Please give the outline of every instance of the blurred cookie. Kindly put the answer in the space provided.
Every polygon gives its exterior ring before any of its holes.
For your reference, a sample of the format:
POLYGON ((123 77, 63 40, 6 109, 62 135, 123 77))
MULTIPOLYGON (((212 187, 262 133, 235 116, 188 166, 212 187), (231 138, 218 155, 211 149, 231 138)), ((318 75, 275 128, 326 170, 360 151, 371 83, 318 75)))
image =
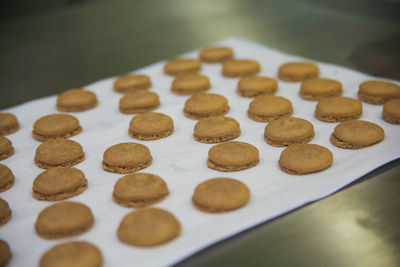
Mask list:
POLYGON ((81 170, 75 168, 69 167, 56 167, 45 171, 39 174, 35 179, 33 183, 32 194, 35 199, 40 200, 54 201, 59 200, 66 199, 72 197, 81 193, 88 187, 88 182, 84 174, 81 170))
POLYGON ((194 74, 189 74, 185 75, 180 75, 176 77, 172 83, 171 91, 176 94, 179 95, 186 95, 193 94, 199 92, 205 91, 210 89, 211 85, 208 77, 204 75, 194 74))
POLYGON ((353 149, 357 149, 362 148, 373 145, 383 140, 385 135, 384 130, 378 125, 374 123, 366 121, 360 120, 354 120, 343 122, 337 125, 331 135, 330 140, 332 144, 340 148, 353 149))
POLYGON ((149 247, 164 244, 174 239, 180 235, 181 227, 179 222, 174 215, 164 210, 156 208, 144 208, 128 213, 121 222, 117 233, 119 240, 130 245, 144 247, 149 247))
POLYGON ((233 57, 233 51, 232 49, 228 47, 217 46, 215 47, 209 47, 203 48, 200 52, 200 60, 201 60, 208 63, 217 63, 232 59, 233 57))
POLYGON ((253 75, 257 74, 260 70, 260 65, 257 61, 253 60, 243 59, 235 59, 233 60, 229 60, 224 62, 222 66, 222 72, 223 76, 228 77, 240 77, 253 75))
POLYGON ((226 114, 229 110, 228 101, 225 97, 217 94, 205 93, 196 93, 186 100, 183 112, 186 117, 193 119, 199 119, 214 116, 222 115, 226 114))
POLYGON ((303 99, 310 100, 320 100, 324 98, 336 96, 341 96, 343 90, 342 88, 342 84, 338 81, 332 79, 320 78, 314 78, 308 79, 303 81, 300 88, 300 95, 303 99))
POLYGON ((277 96, 265 95, 261 95, 257 97, 250 103, 248 111, 248 117, 255 121, 262 122, 266 122, 283 117, 292 115, 293 111, 291 101, 283 97, 277 96))
POLYGON ((150 88, 152 86, 151 81, 149 76, 141 74, 128 74, 120 76, 113 82, 114 91, 120 93, 126 93, 133 92, 139 90, 146 90, 150 88))
POLYGON ((290 117, 284 117, 276 120, 273 120, 265 127, 264 138, 267 143, 273 146, 286 146, 297 143, 307 143, 312 140, 315 134, 313 125, 308 121, 300 118, 290 117))
POLYGON ((196 140, 203 143, 217 143, 231 140, 237 138, 241 133, 239 122, 233 118, 229 117, 219 116, 213 116, 215 117, 204 118, 199 120, 196 124, 194 128, 194 133, 193 135, 196 140))
POLYGON ((14 153, 14 149, 10 140, 5 137, 1 136, 0 137, 0 160, 6 159, 14 153))
POLYGON ((383 104, 388 100, 396 98, 400 98, 400 86, 394 83, 384 81, 372 80, 371 81, 367 81, 360 84, 358 93, 358 97, 361 101, 366 102, 372 104, 383 104))
POLYGON ((360 118, 362 113, 362 103, 358 100, 346 97, 328 97, 320 100, 316 106, 315 114, 315 118, 321 121, 328 122, 340 122, 352 120, 360 118))
POLYGON ((0 198, 0 225, 2 225, 6 223, 10 220, 11 216, 12 213, 10 208, 8 204, 4 199, 0 198))
POLYGON ((114 145, 110 147, 104 152, 102 165, 103 169, 110 172, 119 173, 123 174, 138 171, 151 165, 152 159, 149 149, 145 146, 141 144, 129 142, 127 143, 122 143, 114 145))
POLYGON ((264 94, 273 94, 277 91, 278 87, 278 84, 276 80, 272 78, 259 76, 247 76, 249 77, 244 77, 239 80, 237 88, 237 91, 240 96, 249 97, 253 97, 264 94))
POLYGON ((9 113, 0 113, 0 135, 7 135, 16 132, 19 128, 20 127, 16 117, 13 114, 9 113))
POLYGON ((7 265, 11 259, 12 256, 10 248, 8 244, 4 240, 0 240, 0 266, 4 267, 7 266, 7 265))
POLYGON ((146 112, 153 110, 159 107, 160 105, 159 97, 156 93, 143 90, 140 90, 125 94, 119 101, 119 108, 120 112, 126 114, 130 114, 146 112))
POLYGON ((135 116, 131 119, 129 126, 129 135, 133 138, 141 140, 154 140, 164 138, 171 135, 173 133, 174 127, 173 120, 168 116, 164 114, 152 112, 145 112, 147 113, 142 113, 135 116))
POLYGON ((393 124, 400 124, 400 98, 396 99, 393 99, 386 102, 383 107, 382 118, 386 121, 393 124))
POLYGON ((290 62, 284 64, 279 67, 278 74, 279 79, 286 81, 293 82, 302 81, 307 79, 314 78, 318 77, 319 73, 319 69, 317 65, 313 63, 307 62, 290 62))
POLYGON ((167 61, 164 66, 164 72, 165 74, 175 76, 184 74, 197 73, 201 70, 201 64, 200 60, 194 59, 185 59, 177 58, 179 59, 175 59, 167 61))
POLYGON ((51 139, 62 138, 67 138, 78 134, 83 131, 81 127, 77 118, 71 115, 67 114, 54 114, 48 115, 43 117, 39 119, 34 123, 33 128, 32 134, 35 139, 39 141, 43 141, 51 139))
POLYGON ((59 111, 66 112, 78 112, 88 110, 93 108, 98 105, 98 101, 95 93, 91 91, 85 90, 82 88, 74 88, 76 89, 71 89, 64 92, 58 95, 57 100, 56 106, 59 111))
POLYGON ((0 164, 0 192, 3 192, 7 190, 13 186, 15 181, 15 178, 12 172, 6 165, 0 164))

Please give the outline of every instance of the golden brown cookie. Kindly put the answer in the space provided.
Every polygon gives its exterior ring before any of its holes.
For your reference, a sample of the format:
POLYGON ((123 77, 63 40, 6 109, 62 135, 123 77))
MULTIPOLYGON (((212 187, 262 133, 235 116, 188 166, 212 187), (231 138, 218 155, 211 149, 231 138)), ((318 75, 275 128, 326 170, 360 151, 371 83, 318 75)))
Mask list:
POLYGON ((260 65, 257 61, 253 60, 243 59, 235 59, 233 60, 229 60, 224 62, 222 66, 222 72, 223 76, 228 77, 238 77, 249 76, 257 74, 260 70, 260 65))
POLYGON ((201 64, 200 60, 194 59, 184 59, 179 58, 171 60, 170 60, 165 63, 164 68, 164 72, 165 74, 174 76, 186 74, 197 73, 201 70, 201 64))
POLYGON ((316 106, 315 114, 315 118, 321 121, 328 122, 340 122, 352 120, 360 118, 362 113, 362 103, 358 100, 346 97, 328 97, 320 100, 316 106))
POLYGON ((97 98, 95 93, 91 91, 85 90, 82 88, 76 88, 65 91, 58 95, 57 100, 56 106, 59 111, 66 112, 78 112, 88 110, 93 108, 97 106, 98 102, 97 98))
POLYGON ((367 81, 360 84, 358 93, 358 97, 361 101, 366 102, 372 104, 383 104, 388 100, 396 98, 400 98, 400 86, 394 83, 384 81, 372 80, 371 81, 367 81))
POLYGON ((159 96, 156 93, 142 90, 138 90, 130 93, 125 94, 119 101, 119 109, 121 113, 128 114, 140 113, 144 112, 148 112, 157 108, 160 106, 159 96))
POLYGON ((278 87, 278 84, 276 80, 272 78, 259 76, 250 76, 248 77, 244 77, 239 80, 237 88, 237 91, 240 96, 249 97, 254 97, 259 95, 268 94, 273 94, 277 91, 278 87))
POLYGON ((192 202, 195 207, 199 210, 205 212, 216 213, 225 212, 241 208, 249 201, 250 196, 250 192, 248 188, 245 184, 238 180, 230 178, 212 178, 214 179, 209 179, 201 183, 196 187, 192 198, 192 202))
POLYGON ((320 100, 324 98, 336 96, 341 96, 343 90, 342 88, 342 84, 338 81, 332 79, 320 78, 314 78, 308 79, 303 81, 300 88, 300 95, 303 99, 310 100, 320 100))
POLYGON ((208 156, 207 165, 209 168, 225 172, 236 171, 247 169, 257 165, 259 162, 259 153, 258 149, 254 146, 250 144, 242 142, 235 141, 231 141, 215 145, 209 149, 208 156))
POLYGON ((228 141, 237 138, 241 133, 239 122, 233 118, 229 117, 219 116, 213 116, 215 117, 204 118, 199 120, 196 124, 194 128, 194 133, 193 135, 196 140, 203 143, 216 143, 228 141))
POLYGON ((94 225, 94 218, 89 207, 81 203, 68 201, 63 201, 49 206, 40 212, 35 223, 35 229, 38 235, 47 239, 55 239, 77 235, 87 231, 94 225))
POLYGON ((228 100, 225 97, 218 94, 204 93, 196 93, 186 100, 183 112, 186 117, 193 119, 199 119, 214 116, 222 115, 226 114, 229 110, 228 100))
POLYGON ((0 164, 0 192, 3 192, 7 190, 13 186, 15 181, 15 178, 12 172, 6 165, 0 164))
POLYGON ((10 140, 5 137, 1 136, 0 137, 0 160, 2 160, 9 157, 10 156, 14 153, 14 149, 10 140))
POLYGON ((10 220, 12 213, 12 212, 8 204, 4 199, 0 198, 0 225, 2 225, 6 223, 10 220))
POLYGON ((57 167, 49 169, 43 172, 37 176, 33 183, 32 194, 35 199, 40 200, 54 201, 59 200, 66 199, 79 194, 83 192, 88 186, 88 182, 84 174, 81 170, 75 168, 69 167, 57 167))
POLYGON ((176 94, 179 95, 187 95, 205 91, 210 89, 211 87, 210 82, 208 77, 204 75, 194 74, 188 74, 186 75, 180 75, 176 77, 172 83, 171 91, 176 94))
POLYGON ((0 113, 0 135, 7 135, 16 132, 20 127, 16 117, 13 114, 9 113, 0 113))
POLYGON ((257 97, 250 103, 248 111, 248 117, 255 121, 262 122, 266 122, 283 117, 290 116, 293 112, 291 101, 283 97, 277 96, 265 95, 261 95, 257 97))
POLYGON ((265 128, 264 137, 265 141, 270 145, 279 147, 282 146, 286 146, 297 143, 307 143, 312 140, 315 135, 313 125, 308 121, 304 119, 292 117, 284 117, 276 120, 272 120, 265 128))
POLYGON ((393 124, 400 124, 400 98, 396 99, 393 99, 388 101, 384 104, 382 114, 382 118, 386 121, 393 124))
POLYGON ((63 167, 73 166, 81 162, 85 159, 85 155, 83 150, 80 144, 74 141, 66 139, 52 139, 44 142, 36 148, 35 158, 35 162, 38 167, 46 169, 59 166, 65 166, 63 167))
POLYGON ((232 49, 228 47, 217 46, 215 47, 209 47, 203 48, 200 52, 200 60, 201 60, 208 63, 218 63, 223 62, 227 60, 231 60, 233 57, 233 51, 232 49))
POLYGON ((0 240, 0 266, 3 267, 7 266, 7 265, 11 259, 12 256, 10 248, 8 244, 4 240, 0 240))
POLYGON ((307 62, 290 62, 284 64, 279 67, 278 74, 279 79, 286 81, 293 82, 302 81, 307 79, 314 78, 318 77, 319 73, 319 69, 317 65, 313 63, 307 62))
POLYGON ((181 227, 179 222, 174 215, 164 210, 156 208, 144 208, 128 213, 121 222, 117 232, 119 240, 130 245, 144 247, 149 247, 164 244, 174 239, 180 235, 181 227))
POLYGON ((360 120, 353 120, 349 121, 343 122, 337 125, 331 135, 330 140, 332 144, 340 148, 351 149, 358 149, 370 146, 375 144, 383 140, 385 135, 383 128, 376 124, 371 122, 360 120))
POLYGON ((129 142, 127 143, 122 143, 114 145, 110 147, 104 152, 102 166, 104 170, 111 172, 124 174, 126 173, 135 172, 150 166, 152 162, 152 158, 149 149, 145 146, 141 144, 129 142))
POLYGON ((79 241, 72 241, 56 245, 44 253, 39 262, 39 267, 101 267, 103 264, 103 260, 101 251, 95 246, 87 242, 79 241))
POLYGON ((67 138, 78 134, 83 131, 81 127, 77 118, 71 115, 67 114, 52 114, 43 117, 39 119, 35 122, 33 127, 32 134, 35 139, 39 141, 43 141, 51 139, 62 138, 67 138))
POLYGON ((142 113, 135 116, 131 119, 128 132, 131 137, 136 139, 143 140, 154 140, 164 138, 171 135, 173 133, 174 127, 173 120, 168 116, 164 114, 152 112, 145 112, 147 113, 142 113))
POLYGON ((128 74, 120 76, 113 82, 114 91, 120 93, 126 93, 133 92, 139 90, 146 90, 150 88, 152 86, 151 81, 149 76, 141 74, 128 74))
POLYGON ((119 179, 114 186, 113 197, 114 201, 123 206, 140 208, 148 206, 161 201, 170 194, 167 186, 163 179, 156 175, 151 174, 147 173, 136 173, 127 175, 119 179))

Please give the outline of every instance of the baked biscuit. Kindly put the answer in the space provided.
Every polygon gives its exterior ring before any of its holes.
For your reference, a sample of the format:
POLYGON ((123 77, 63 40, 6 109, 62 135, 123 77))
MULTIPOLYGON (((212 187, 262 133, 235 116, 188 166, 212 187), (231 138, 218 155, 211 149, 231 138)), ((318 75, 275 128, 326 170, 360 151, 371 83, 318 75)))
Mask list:
POLYGON ((143 140, 154 140, 164 138, 171 135, 173 133, 174 127, 173 120, 168 116, 164 114, 152 112, 145 112, 147 113, 142 113, 135 116, 131 119, 128 132, 131 137, 136 139, 143 140))
POLYGON ((139 90, 147 90, 152 86, 151 81, 149 76, 141 74, 128 74, 120 76, 114 81, 113 85, 114 91, 120 93, 126 93, 133 92, 139 90))
POLYGON ((77 118, 71 115, 67 114, 51 114, 53 115, 48 115, 41 118, 37 120, 34 124, 32 134, 35 139, 39 141, 45 141, 50 139, 63 138, 67 138, 78 134, 82 132, 82 127, 81 127, 77 118))
POLYGON ((236 59, 232 60, 229 60, 224 62, 222 66, 222 72, 223 76, 232 78, 234 77, 238 77, 249 76, 257 74, 260 70, 260 65, 257 61, 253 60, 243 59, 236 59))
POLYGON ((386 121, 393 124, 400 124, 400 98, 396 99, 393 99, 388 101, 384 104, 382 114, 382 118, 386 121))
POLYGON ((383 129, 378 125, 374 123, 366 121, 358 120, 351 121, 343 122, 336 126, 330 138, 331 143, 336 146, 340 148, 351 149, 357 149, 367 147, 375 144, 383 140, 385 134, 383 129))
POLYGON ((98 102, 97 98, 95 93, 91 91, 85 90, 82 88, 76 88, 65 91, 58 95, 57 100, 56 106, 59 111, 66 112, 78 112, 88 110, 93 108, 97 106, 98 102))
POLYGON ((139 90, 129 93, 125 94, 119 101, 119 108, 120 112, 126 114, 130 114, 146 112, 152 111, 160 106, 159 96, 156 93, 143 90, 139 90))
POLYGON ((0 160, 6 159, 14 153, 14 149, 10 140, 5 137, 1 136, 0 137, 0 160))
POLYGON ((283 64, 279 67, 278 74, 279 79, 284 80, 282 81, 295 82, 302 81, 307 79, 314 78, 318 77, 319 73, 319 69, 317 65, 313 63, 307 62, 291 62, 283 64))
POLYGON ((293 111, 291 101, 283 97, 277 96, 265 95, 261 95, 257 97, 250 103, 248 111, 248 117, 255 121, 260 122, 266 122, 283 117, 292 115, 293 111))
POLYGON ((194 133, 193 135, 195 140, 204 143, 216 143, 228 141, 237 138, 241 133, 239 122, 233 118, 229 117, 219 116, 213 116, 215 117, 204 118, 199 120, 196 124, 194 128, 194 133))
POLYGON ((328 97, 320 100, 316 106, 315 114, 315 118, 321 121, 328 122, 340 122, 352 120, 360 118, 362 113, 362 103, 358 100, 346 97, 328 97))
POLYGON ((0 192, 3 192, 7 190, 13 186, 15 181, 15 178, 12 172, 6 165, 0 164, 0 192))
POLYGON ((188 74, 186 75, 182 75, 178 76, 173 80, 171 90, 174 93, 178 95, 188 95, 192 94, 209 90, 211 87, 210 82, 208 77, 204 75, 194 74, 188 74))
POLYGON ((239 80, 237 88, 237 91, 240 96, 249 97, 253 97, 264 94, 273 94, 277 91, 278 87, 278 84, 276 80, 272 78, 259 76, 251 76, 247 77, 244 77, 239 80))
POLYGON ((264 138, 267 143, 273 146, 279 147, 282 146, 286 146, 297 143, 307 143, 311 141, 315 135, 313 125, 308 121, 304 119, 292 117, 284 117, 272 121, 265 127, 264 138))
POLYGON ((222 115, 226 114, 229 110, 228 100, 225 97, 218 94, 204 93, 196 93, 186 100, 183 112, 186 117, 193 119, 199 119, 214 116, 222 115))
POLYGON ((324 98, 336 96, 341 96, 343 90, 342 88, 342 84, 338 81, 332 79, 320 78, 314 78, 308 79, 303 81, 300 88, 300 95, 303 99, 310 100, 320 100, 324 98))
POLYGON ((201 64, 200 60, 194 59, 183 59, 177 58, 179 59, 175 59, 167 61, 164 66, 164 72, 165 74, 174 76, 186 74, 198 73, 201 69, 201 64))
POLYGON ((16 117, 13 114, 9 113, 0 113, 0 134, 1 136, 10 134, 16 132, 20 127, 16 117))
POLYGON ((0 240, 0 266, 4 267, 7 266, 7 265, 11 259, 12 256, 9 245, 4 240, 0 240))
POLYGON ((358 97, 361 101, 366 102, 372 104, 383 104, 388 100, 396 98, 400 98, 400 86, 394 83, 384 81, 372 80, 371 81, 367 81, 360 84, 358 93, 358 97))
POLYGON ((10 220, 12 213, 12 212, 8 204, 4 199, 0 198, 0 226, 6 223, 10 220))
POLYGON ((228 47, 217 46, 215 47, 209 47, 203 48, 200 52, 200 60, 201 60, 208 63, 218 63, 223 62, 227 60, 231 60, 233 57, 233 51, 232 49, 228 47))

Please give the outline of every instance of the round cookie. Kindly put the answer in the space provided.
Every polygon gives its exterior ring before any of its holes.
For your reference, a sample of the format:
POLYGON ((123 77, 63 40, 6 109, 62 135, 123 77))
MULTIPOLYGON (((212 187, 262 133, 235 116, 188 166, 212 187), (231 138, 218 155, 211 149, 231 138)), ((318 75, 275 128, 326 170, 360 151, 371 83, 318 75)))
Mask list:
POLYGON ((126 114, 130 114, 146 112, 153 110, 159 107, 160 105, 159 97, 156 93, 143 90, 140 90, 125 94, 119 101, 119 108, 120 112, 126 114))
POLYGON ((43 254, 39 262, 39 267, 56 267, 54 266, 63 267, 101 267, 103 264, 103 260, 101 251, 95 246, 90 243, 82 241, 71 241, 54 246, 43 254))
POLYGON ((88 182, 84 174, 81 170, 75 168, 69 167, 55 167, 45 171, 39 174, 35 179, 33 183, 32 192, 33 197, 38 200, 42 200, 53 201, 65 199, 72 197, 81 193, 86 190, 88 186, 88 182))
POLYGON ((146 113, 142 113, 135 116, 131 119, 128 132, 131 137, 136 139, 143 140, 154 140, 164 138, 171 135, 173 133, 174 127, 173 120, 168 116, 164 114, 152 112, 148 112, 146 113))
POLYGON ((4 199, 0 198, 0 226, 6 223, 10 220, 12 212, 8 204, 4 199))
POLYGON ((287 173, 299 175, 312 173, 321 171, 331 166, 333 162, 333 155, 330 150, 322 146, 314 144, 294 144, 289 146, 281 152, 279 163, 281 170, 287 173))
POLYGON ((292 117, 284 117, 272 121, 265 127, 264 138, 267 143, 273 146, 279 147, 282 146, 286 146, 297 143, 307 143, 312 140, 315 135, 313 125, 308 121, 304 119, 292 117))
POLYGON ((1 136, 10 134, 16 132, 20 127, 16 117, 13 114, 9 113, 0 113, 0 134, 1 136))
POLYGON ((60 111, 65 112, 78 112, 88 110, 93 108, 97 106, 98 102, 97 98, 95 93, 91 91, 85 90, 82 88, 76 88, 65 91, 57 96, 56 108, 60 111))
POLYGON ((315 114, 315 118, 321 121, 328 122, 340 122, 352 120, 360 118, 362 113, 362 103, 358 100, 346 97, 328 97, 320 100, 316 106, 315 114))
POLYGON ((180 235, 181 227, 179 222, 174 215, 164 210, 156 208, 144 208, 128 213, 121 222, 117 232, 119 240, 130 245, 142 247, 149 247, 164 244, 174 239, 180 235))
POLYGON ((8 244, 4 240, 0 240, 0 266, 4 267, 7 266, 7 265, 11 259, 12 256, 10 248, 8 244))
POLYGON ((200 52, 200 60, 201 60, 208 63, 218 63, 223 62, 227 60, 231 60, 233 57, 233 51, 231 48, 227 47, 218 46, 216 47, 209 47, 203 48, 200 52))
POLYGON ((36 148, 35 158, 35 162, 38 167, 46 169, 59 166, 65 166, 63 167, 73 166, 81 162, 85 159, 85 155, 83 150, 80 144, 74 141, 66 139, 51 139, 44 142, 36 148))
POLYGON ((124 93, 133 92, 139 90, 146 90, 150 88, 152 86, 151 81, 149 76, 141 74, 127 74, 125 75, 120 76, 114 81, 113 85, 114 91, 120 93, 124 93))
POLYGON ((388 100, 396 98, 400 98, 400 86, 394 83, 384 81, 372 80, 371 81, 367 81, 360 84, 358 93, 358 97, 361 101, 366 102, 372 104, 383 104, 388 100))
POLYGON ((230 178, 212 178, 214 179, 209 179, 201 183, 195 188, 192 200, 193 205, 200 211, 214 213, 225 212, 241 208, 249 201, 250 196, 250 192, 247 186, 243 183, 238 180, 230 178))
POLYGON ((81 203, 75 202, 65 201, 63 202, 57 203, 50 206, 41 211, 36 220, 35 227, 37 234, 46 239, 55 239, 77 235, 85 232, 93 226, 94 222, 94 218, 89 207, 81 203))
POLYGON ((32 134, 35 139, 39 141, 43 141, 51 139, 62 138, 67 138, 78 134, 83 131, 81 127, 77 118, 71 115, 67 114, 51 114, 53 115, 48 115, 41 118, 37 120, 34 124, 32 134))
POLYGON ((13 186, 15 181, 15 178, 12 172, 6 165, 0 164, 0 192, 3 192, 7 190, 13 186))
POLYGON ((248 111, 248 117, 255 121, 260 122, 266 122, 283 117, 292 115, 293 111, 291 101, 283 97, 268 95, 261 95, 257 97, 250 103, 248 111))
POLYGON ((14 153, 14 149, 10 140, 5 137, 1 136, 0 137, 0 160, 6 159, 14 153))
POLYGON ((300 95, 303 99, 308 100, 320 100, 324 98, 336 96, 341 96, 343 90, 342 88, 342 84, 338 81, 332 79, 320 78, 314 78, 308 79, 303 81, 300 88, 300 95))
POLYGON ((228 100, 223 96, 217 94, 205 93, 196 93, 186 100, 183 112, 186 117, 193 119, 199 119, 214 116, 222 115, 226 114, 229 110, 228 100))
POLYGON ((229 117, 219 116, 213 116, 215 117, 204 118, 199 120, 196 124, 194 128, 194 133, 193 135, 195 140, 204 143, 216 143, 228 141, 237 138, 241 133, 239 122, 233 118, 229 117))
POLYGON ((179 59, 175 59, 167 61, 164 66, 164 72, 165 74, 175 76, 184 74, 197 73, 201 70, 201 63, 199 60, 195 59, 183 59, 177 58, 179 59))
POLYGON ((223 76, 232 78, 235 77, 240 77, 254 75, 260 72, 260 65, 257 61, 253 60, 243 59, 235 59, 237 60, 233 60, 225 61, 222 66, 222 72, 223 76))
POLYGON ((237 91, 240 96, 249 97, 254 97, 259 95, 268 94, 273 94, 277 91, 278 87, 278 84, 276 80, 272 78, 259 76, 250 76, 248 77, 244 77, 239 80, 237 88, 237 91))
POLYGON ((388 101, 384 104, 382 114, 382 118, 386 121, 393 124, 400 124, 400 98, 396 99, 393 99, 388 101))
POLYGON ((102 165, 103 169, 110 172, 119 173, 123 174, 138 171, 151 165, 152 159, 149 149, 145 146, 137 143, 128 142, 114 145, 110 147, 104 152, 102 165))
POLYGON ((247 169, 257 165, 259 162, 259 153, 258 149, 254 146, 250 144, 242 142, 234 141, 229 141, 231 142, 222 143, 214 146, 209 149, 208 156, 207 165, 209 168, 225 172, 236 171, 247 169))
POLYGON ((161 201, 170 194, 167 186, 163 179, 156 175, 151 174, 147 173, 136 173, 127 175, 119 179, 114 186, 113 197, 114 201, 123 206, 130 207, 134 207, 139 208, 148 206, 161 201))
POLYGON ((332 144, 340 148, 351 149, 358 149, 370 146, 375 144, 383 140, 385 135, 384 130, 378 125, 374 123, 366 121, 360 120, 354 120, 350 121, 343 122, 337 125, 331 135, 330 140, 332 144))
POLYGON ((208 77, 204 75, 194 74, 189 74, 185 75, 182 75, 178 76, 173 80, 171 90, 174 93, 178 95, 188 95, 209 90, 211 87, 210 82, 208 77))
POLYGON ((279 67, 278 74, 279 79, 284 80, 282 81, 295 82, 302 81, 307 79, 314 78, 318 77, 319 73, 319 69, 317 65, 313 63, 307 62, 291 62, 283 64, 279 67))

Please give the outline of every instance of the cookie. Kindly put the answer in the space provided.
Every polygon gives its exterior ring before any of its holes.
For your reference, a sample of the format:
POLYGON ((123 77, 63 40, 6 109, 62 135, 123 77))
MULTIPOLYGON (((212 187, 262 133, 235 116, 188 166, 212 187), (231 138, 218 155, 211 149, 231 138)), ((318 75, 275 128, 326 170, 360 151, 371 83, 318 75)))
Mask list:
POLYGON ((46 169, 54 167, 62 166, 66 167, 75 165, 81 162, 85 159, 85 155, 83 150, 80 144, 74 141, 66 139, 52 139, 44 142, 36 148, 35 158, 35 162, 38 167, 46 169))
POLYGON ((5 137, 1 136, 0 137, 0 160, 6 159, 14 153, 14 149, 10 140, 5 137))
POLYGON ((195 59, 185 59, 177 58, 179 59, 175 59, 167 61, 164 66, 164 72, 165 74, 174 76, 186 74, 197 73, 201 70, 201 63, 199 60, 195 59))
POLYGON ((248 111, 248 117, 255 121, 260 122, 266 122, 283 117, 292 115, 293 111, 291 101, 283 97, 277 96, 266 95, 262 95, 257 97, 250 103, 248 111))
POLYGON ((32 192, 33 197, 38 200, 42 200, 53 201, 65 199, 72 197, 81 193, 88 187, 88 182, 84 174, 81 170, 75 168, 69 167, 56 167, 45 171, 39 174, 35 179, 33 183, 32 192))
POLYGON ((374 123, 366 121, 360 120, 353 120, 340 123, 335 128, 330 138, 331 143, 337 147, 341 148, 350 149, 358 149, 370 146, 375 144, 383 140, 385 135, 384 130, 378 125, 374 123))
POLYGON ((8 244, 4 240, 0 240, 0 266, 4 267, 7 266, 7 265, 11 259, 12 256, 10 248, 8 244))
POLYGON ((4 199, 0 198, 0 226, 6 223, 10 220, 11 216, 12 213, 10 208, 8 204, 4 199))
POLYGON ((320 100, 316 106, 315 115, 314 115, 318 120, 326 122, 340 122, 352 120, 360 118, 362 113, 362 103, 358 100, 346 97, 331 97, 320 100))
POLYGON ((178 95, 188 95, 193 94, 198 92, 202 92, 210 89, 211 87, 210 82, 208 77, 204 75, 194 74, 188 74, 186 75, 182 75, 178 76, 173 80, 171 90, 174 93, 178 95))
POLYGON ((284 80, 282 81, 295 82, 302 81, 307 79, 314 78, 318 77, 319 73, 319 69, 317 65, 313 63, 307 62, 291 62, 283 64, 279 67, 278 74, 279 79, 284 80))
POLYGON ((199 120, 194 127, 194 131, 193 135, 195 140, 204 143, 216 143, 228 141, 237 138, 241 133, 239 122, 233 118, 229 117, 219 116, 213 116, 215 117, 204 118, 199 120))
POLYGON ((51 139, 62 138, 67 138, 78 134, 82 132, 82 127, 81 127, 77 118, 71 115, 67 114, 53 114, 42 117, 35 122, 33 127, 32 134, 35 139, 39 141, 43 141, 51 139))
POLYGON ((114 186, 113 197, 114 201, 123 206, 130 207, 140 208, 148 206, 161 201, 170 194, 167 186, 163 179, 156 175, 151 174, 147 173, 136 173, 127 175, 119 179, 114 186))
POLYGON ((279 147, 282 146, 286 146, 297 143, 307 143, 313 139, 315 135, 313 125, 308 121, 304 119, 292 117, 284 117, 272 121, 265 127, 264 138, 267 143, 273 146, 279 147))
POLYGON ((276 80, 272 78, 259 76, 250 76, 248 77, 244 77, 239 80, 237 87, 237 92, 240 96, 249 97, 254 97, 259 95, 268 94, 273 94, 277 91, 278 87, 278 84, 276 80))
POLYGON ((151 165, 152 159, 149 149, 145 146, 137 143, 128 142, 114 145, 110 147, 104 152, 102 165, 103 169, 110 172, 119 173, 123 174, 138 171, 151 165))
POLYGON ((360 84, 358 93, 358 97, 361 101, 369 103, 378 105, 383 104, 389 100, 396 98, 400 98, 400 86, 394 83, 384 81, 372 80, 371 81, 367 81, 360 84))
POLYGON ((320 78, 314 78, 308 79, 303 81, 300 88, 300 95, 303 99, 308 100, 320 100, 324 98, 336 96, 341 96, 343 90, 342 88, 342 84, 338 81, 332 79, 320 78))
POLYGON ((186 100, 183 112, 186 117, 193 119, 199 119, 214 116, 222 115, 226 114, 229 110, 228 100, 223 96, 217 94, 205 93, 196 93, 186 100))
POLYGON ((50 206, 41 211, 37 218, 35 225, 35 229, 38 235, 47 239, 55 239, 78 235, 87 231, 94 225, 94 218, 90 209, 90 208, 83 204, 78 202, 65 201, 63 202, 57 203, 50 206))
POLYGON ((154 140, 164 138, 171 135, 173 133, 174 127, 173 120, 168 116, 164 114, 152 112, 145 112, 147 113, 142 113, 135 116, 131 119, 128 132, 131 137, 136 139, 143 140, 154 140))
POLYGON ((238 77, 249 76, 257 74, 260 70, 260 65, 257 61, 253 60, 243 59, 238 59, 234 60, 229 60, 224 62, 222 66, 222 75, 226 77, 231 77, 229 78, 238 77))
POLYGON ((93 108, 98 105, 98 101, 95 93, 91 91, 85 90, 82 88, 76 88, 65 91, 57 96, 56 108, 60 111, 65 112, 78 112, 88 110, 93 108))
POLYGON ((393 99, 388 101, 384 104, 382 114, 382 118, 386 121, 393 124, 400 124, 400 98, 398 99, 393 99))
POLYGON ((207 63, 218 63, 233 59, 233 51, 232 49, 228 47, 217 46, 215 47, 209 47, 203 48, 200 52, 200 60, 207 63))
POLYGON ((226 172, 244 170, 253 167, 259 163, 259 153, 258 149, 254 146, 250 144, 242 142, 235 141, 231 141, 215 145, 209 149, 208 155, 207 166, 212 169, 226 172))
POLYGON ((163 244, 173 240, 179 236, 181 231, 181 227, 179 222, 174 215, 164 210, 156 208, 144 208, 129 213, 124 217, 119 226, 117 233, 119 240, 130 245, 142 247, 149 247, 163 244))
POLYGON ((292 174, 299 175, 312 173, 321 171, 331 166, 333 162, 333 155, 330 150, 322 146, 314 144, 294 144, 289 146, 281 152, 279 163, 281 170, 287 173, 292 174))
POLYGON ((159 96, 156 93, 143 90, 140 90, 125 94, 119 101, 119 109, 121 113, 128 114, 140 113, 144 112, 148 112, 157 108, 160 106, 159 96))
POLYGON ((11 134, 17 131, 20 127, 16 117, 12 114, 10 113, 0 113, 0 134, 1 136, 11 134))
POLYGON ((13 186, 15 181, 15 178, 12 172, 6 165, 0 164, 0 192, 3 192, 7 190, 13 186))
POLYGON ((124 93, 133 92, 139 90, 147 90, 152 86, 151 81, 149 76, 141 74, 128 74, 120 76, 114 81, 113 85, 114 91, 120 93, 124 93))
POLYGON ((101 267, 103 264, 103 259, 101 251, 95 246, 90 243, 82 241, 71 241, 54 246, 43 254, 39 262, 39 267, 51 267, 60 266, 67 267, 71 266, 76 267, 101 267))

